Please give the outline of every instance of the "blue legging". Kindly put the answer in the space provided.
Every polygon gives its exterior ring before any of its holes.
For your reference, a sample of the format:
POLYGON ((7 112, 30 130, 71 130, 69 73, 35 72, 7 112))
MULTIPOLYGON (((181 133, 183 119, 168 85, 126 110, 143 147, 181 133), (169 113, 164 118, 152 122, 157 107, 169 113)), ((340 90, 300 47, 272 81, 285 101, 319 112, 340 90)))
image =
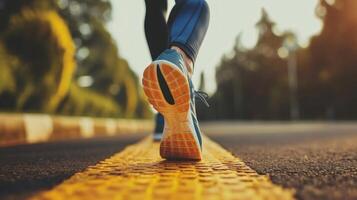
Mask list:
MULTIPOLYGON (((145 33, 152 60, 154 60, 165 50, 173 45, 180 47, 191 58, 193 62, 195 61, 200 47, 207 30, 209 21, 209 9, 207 3, 203 0, 176 0, 176 4, 170 14, 168 22, 166 22, 165 16, 167 9, 167 0, 145 0, 146 5, 145 28, 145 33)), ((159 112, 156 117, 155 133, 162 133, 164 126, 164 120, 162 115, 159 112)))
POLYGON ((205 0, 175 0, 176 3, 169 16, 168 23, 165 19, 165 14, 167 10, 167 0, 145 0, 146 5, 145 28, 145 32, 151 55, 153 60, 158 57, 158 55, 166 49, 172 46, 178 46, 194 61, 195 61, 200 47, 207 30, 209 22, 209 9, 205 0))

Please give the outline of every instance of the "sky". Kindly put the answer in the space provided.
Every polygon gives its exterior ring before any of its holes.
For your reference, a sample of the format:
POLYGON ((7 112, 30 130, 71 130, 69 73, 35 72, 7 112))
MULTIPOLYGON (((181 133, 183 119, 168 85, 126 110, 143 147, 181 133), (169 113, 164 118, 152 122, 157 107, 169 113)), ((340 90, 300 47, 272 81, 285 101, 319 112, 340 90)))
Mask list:
MULTIPOLYGON (((281 32, 290 30, 296 33, 300 44, 304 46, 308 44, 310 37, 319 33, 322 27, 322 21, 315 16, 315 8, 318 0, 207 0, 210 7, 210 25, 195 64, 194 82, 198 88, 200 73, 204 72, 206 80, 206 88, 207 92, 212 94, 216 89, 215 80, 215 70, 224 54, 228 54, 232 50, 237 36, 242 33, 242 44, 247 47, 253 47, 257 38, 257 30, 255 27, 256 22, 260 19, 262 8, 265 8, 271 18, 276 24, 277 30, 281 32)), ((113 8, 112 15, 112 21, 108 23, 107 27, 109 31, 118 45, 120 55, 128 60, 131 67, 141 79, 144 70, 151 60, 144 33, 144 25, 145 5, 144 0, 111 0, 113 8)), ((174 0, 168 0, 170 9, 174 4, 174 0)))

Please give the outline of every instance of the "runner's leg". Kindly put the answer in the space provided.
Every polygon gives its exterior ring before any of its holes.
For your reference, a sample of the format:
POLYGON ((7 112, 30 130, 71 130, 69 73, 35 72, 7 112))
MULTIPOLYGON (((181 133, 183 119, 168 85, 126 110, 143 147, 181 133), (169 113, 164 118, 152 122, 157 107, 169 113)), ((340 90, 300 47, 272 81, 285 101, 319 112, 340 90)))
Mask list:
MULTIPOLYGON (((168 48, 168 29, 165 17, 167 10, 167 0, 145 0, 146 7, 145 24, 144 26, 145 30, 145 34, 149 48, 152 60, 154 60, 159 56, 161 52, 168 48)), ((163 116, 158 112, 155 117, 154 140, 160 140, 163 132, 164 126, 164 120, 163 116)))
POLYGON ((194 62, 196 59, 198 52, 208 28, 209 20, 209 8, 205 0, 175 0, 176 4, 170 14, 168 22, 169 30, 169 47, 178 47, 185 52, 188 57, 194 62))
POLYGON ((169 31, 165 17, 167 10, 167 0, 145 0, 146 7, 145 24, 144 29, 145 27, 145 34, 149 48, 152 60, 154 60, 165 50, 169 47, 168 38, 169 31))

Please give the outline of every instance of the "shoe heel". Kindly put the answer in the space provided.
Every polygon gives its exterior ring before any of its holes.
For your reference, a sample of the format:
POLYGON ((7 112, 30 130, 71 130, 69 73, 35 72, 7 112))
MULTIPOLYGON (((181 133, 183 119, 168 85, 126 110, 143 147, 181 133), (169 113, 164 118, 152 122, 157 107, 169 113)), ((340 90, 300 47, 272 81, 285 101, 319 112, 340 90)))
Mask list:
POLYGON ((200 148, 196 141, 192 132, 193 130, 188 119, 190 107, 190 92, 188 80, 180 70, 168 63, 161 62, 160 64, 152 63, 145 69, 142 81, 144 91, 153 107, 164 116, 165 122, 164 134, 163 135, 160 146, 160 156, 167 159, 180 159, 201 160, 201 153, 200 148), (166 86, 163 85, 163 81, 165 81, 166 86))
POLYGON ((187 79, 184 74, 177 69, 175 69, 176 67, 169 64, 164 63, 158 64, 152 63, 145 69, 143 78, 142 83, 144 87, 144 91, 148 98, 148 101, 152 104, 155 109, 164 115, 169 112, 173 112, 177 113, 188 112, 189 110, 190 96, 189 87, 187 79), (165 81, 169 91, 165 90, 165 92, 162 84, 160 87, 160 83, 158 75, 158 67, 165 81), (173 102, 168 102, 169 97, 165 97, 165 93, 167 94, 168 91, 172 98, 173 102))

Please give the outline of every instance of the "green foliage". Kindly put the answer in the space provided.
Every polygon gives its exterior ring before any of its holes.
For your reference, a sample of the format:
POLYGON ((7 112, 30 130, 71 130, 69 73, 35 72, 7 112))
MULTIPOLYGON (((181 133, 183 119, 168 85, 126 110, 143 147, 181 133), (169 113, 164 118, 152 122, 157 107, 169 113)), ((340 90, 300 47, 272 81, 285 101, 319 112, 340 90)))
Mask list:
POLYGON ((84 5, 83 1, 76 0, 58 1, 59 11, 68 23, 77 46, 77 59, 78 69, 75 77, 88 76, 93 77, 94 83, 90 88, 98 93, 115 99, 123 109, 123 116, 128 117, 145 117, 150 108, 144 103, 143 95, 140 95, 140 87, 138 83, 137 77, 132 71, 126 60, 120 57, 116 46, 113 39, 106 29, 104 23, 110 19, 111 11, 111 4, 107 1, 88 0, 84 5))
POLYGON ((300 60, 301 65, 306 64, 306 67, 300 69, 300 76, 305 78, 301 80, 302 84, 301 91, 302 96, 301 103, 303 106, 303 113, 306 118, 352 119, 357 119, 357 97, 356 93, 357 89, 357 67, 357 41, 356 37, 357 31, 357 17, 356 13, 357 7, 357 2, 353 0, 337 0, 332 4, 326 1, 321 1, 317 9, 317 13, 324 22, 324 26, 320 34, 312 39, 309 48, 300 53, 304 56, 300 60))
POLYGON ((1 54, 0 67, 0 109, 39 112, 58 112, 70 114, 101 115, 128 117, 149 117, 151 112, 141 93, 137 78, 125 60, 119 56, 118 50, 113 40, 105 27, 105 23, 110 20, 111 12, 111 5, 109 1, 103 0, 15 0, 4 0, 0 9, 0 39, 4 44, 4 48, 0 48, 1 54), (84 75, 92 77, 95 82, 89 88, 83 89, 77 86, 70 86, 71 82, 84 75), (95 105, 91 110, 88 105, 95 105), (100 109, 103 114, 97 114, 100 109), (79 95, 73 93, 77 91, 79 95))
MULTIPOLYGON (((301 119, 357 119, 357 41, 356 37, 357 31, 357 0, 342 0, 330 1, 320 0, 317 10, 317 14, 323 21, 324 25, 320 34, 313 37, 308 48, 298 48, 295 53, 298 69, 298 88, 297 93, 301 119)), ((255 47, 251 49, 246 49, 241 46, 238 38, 236 46, 230 56, 225 56, 216 70, 217 90, 210 100, 211 107, 209 110, 199 107, 200 119, 227 119, 258 120, 285 120, 289 119, 291 99, 287 67, 289 59, 285 57, 287 52, 283 51, 284 41, 294 40, 294 33, 285 33, 278 35, 274 33, 274 24, 264 11, 262 17, 257 25, 259 32, 259 38, 255 47)))
POLYGON ((74 47, 70 36, 62 19, 53 11, 33 11, 28 9, 24 9, 18 14, 12 16, 9 22, 9 27, 2 34, 1 40, 3 44, 1 50, 3 76, 0 81, 7 84, 7 91, 1 90, 1 108, 8 110, 46 112, 52 112, 66 92, 66 86, 68 87, 74 67, 73 56, 74 47))
POLYGON ((10 59, 9 60, 9 55, 6 55, 6 52, 1 43, 0 44, 0 93, 9 92, 13 93, 14 92, 16 88, 15 85, 15 81, 13 77, 12 71, 8 62, 10 59))
POLYGON ((97 117, 115 117, 122 116, 121 110, 118 104, 114 100, 109 97, 104 96, 93 91, 92 90, 78 87, 76 84, 72 84, 69 91, 68 95, 62 103, 60 107, 58 113, 66 115, 74 115, 78 116, 83 115, 97 117))
MULTIPOLYGON (((263 12, 262 18, 257 24, 259 35, 258 41, 254 48, 250 49, 243 48, 240 44, 240 38, 238 37, 235 47, 230 57, 226 56, 222 58, 221 64, 217 67, 216 71, 217 91, 210 100, 211 108, 207 111, 203 111, 206 115, 200 115, 201 120, 212 116, 216 119, 252 119, 257 120, 284 119, 288 116, 286 99, 288 101, 287 80, 287 72, 286 61, 279 57, 278 52, 286 39, 287 34, 277 35, 273 32, 274 23, 269 18, 267 14, 263 12)), ((204 109, 200 107, 198 114, 204 109)))
POLYGON ((73 56, 74 48, 71 38, 62 19, 54 11, 34 11, 26 9, 20 13, 12 17, 8 29, 4 33, 2 39, 7 52, 12 56, 7 57, 8 68, 12 70, 13 79, 16 79, 16 90, 14 96, 18 99, 16 105, 16 110, 33 110, 49 112, 55 111, 51 106, 51 102, 55 108, 65 93, 69 84, 74 66, 73 56))

